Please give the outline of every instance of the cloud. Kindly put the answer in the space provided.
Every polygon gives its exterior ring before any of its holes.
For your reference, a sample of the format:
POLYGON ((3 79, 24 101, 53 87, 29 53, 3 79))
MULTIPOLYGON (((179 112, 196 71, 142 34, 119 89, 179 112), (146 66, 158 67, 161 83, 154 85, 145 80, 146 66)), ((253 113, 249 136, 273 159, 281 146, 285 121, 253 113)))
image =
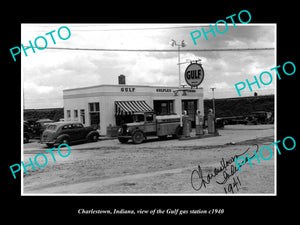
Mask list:
POLYGON ((228 89, 232 87, 227 83, 225 82, 217 82, 219 83, 214 83, 210 86, 213 87, 214 87, 218 89, 228 89))
MULTIPOLYGON (((103 84, 117 84, 117 77, 121 74, 126 75, 126 84, 143 85, 155 85, 178 86, 178 52, 134 52, 80 51, 52 50, 47 49, 30 54, 26 58, 22 52, 22 66, 25 95, 25 101, 34 108, 39 105, 45 108, 56 105, 62 107, 62 90, 66 89, 103 84)), ((184 39, 187 44, 186 49, 267 47, 275 46, 275 30, 273 25, 261 26, 237 26, 237 28, 229 27, 227 32, 223 34, 217 33, 215 38, 210 32, 209 40, 201 39, 194 45, 189 32, 198 28, 168 29, 142 29, 153 27, 172 27, 176 24, 121 24, 117 25, 103 24, 68 24, 72 34, 68 40, 57 42, 56 47, 130 49, 176 49, 169 46, 169 41, 173 39, 179 42, 184 39), (127 30, 131 28, 138 28, 140 29, 127 30), (117 29, 128 29, 123 31, 117 29)), ((206 93, 210 91, 209 87, 216 87, 216 97, 222 90, 222 97, 235 96, 234 89, 234 84, 257 75, 275 66, 274 51, 245 51, 215 52, 181 52, 180 57, 181 61, 200 59, 205 72, 204 80, 201 85, 206 93)), ((31 24, 22 28, 22 41, 34 40, 35 35, 41 35, 59 27, 59 24, 51 25, 39 25, 31 24)), ((181 64, 181 80, 184 85, 184 71, 188 64, 181 64)))
POLYGON ((38 85, 32 82, 28 82, 24 83, 24 91, 28 91, 35 94, 47 94, 54 90, 54 87, 50 86, 44 86, 38 85))
POLYGON ((24 100, 25 100, 24 105, 28 108, 46 108, 61 107, 63 106, 62 99, 62 87, 48 86, 38 85, 35 83, 31 82, 27 82, 25 83, 24 84, 24 90, 23 88, 24 100))
POLYGON ((173 85, 178 84, 178 66, 176 65, 177 61, 175 57, 172 58, 162 59, 154 57, 138 57, 134 64, 124 65, 125 76, 127 74, 128 79, 128 84, 153 85, 173 85))

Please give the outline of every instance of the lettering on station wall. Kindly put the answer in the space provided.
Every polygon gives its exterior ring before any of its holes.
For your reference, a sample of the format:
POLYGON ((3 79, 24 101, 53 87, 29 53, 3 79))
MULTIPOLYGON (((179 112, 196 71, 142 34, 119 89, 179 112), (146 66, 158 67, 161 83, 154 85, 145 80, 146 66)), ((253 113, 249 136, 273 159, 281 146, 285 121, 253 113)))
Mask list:
MULTIPOLYGON (((155 88, 156 92, 162 92, 171 93, 172 91, 172 89, 170 88, 157 88, 156 90, 155 88)), ((119 90, 121 90, 121 92, 135 92, 136 88, 123 87, 119 90)), ((184 91, 188 92, 196 92, 196 90, 192 89, 188 89, 184 91)))
MULTIPOLYGON (((172 89, 166 88, 159 88, 155 90, 157 91, 155 92, 172 92, 172 89)), ((189 92, 196 92, 196 90, 192 89, 187 89, 184 91, 189 92)))
POLYGON ((121 92, 135 92, 135 88, 126 88, 122 87, 121 90, 121 92))
POLYGON ((172 90, 167 88, 160 88, 156 89, 156 92, 172 92, 172 90))

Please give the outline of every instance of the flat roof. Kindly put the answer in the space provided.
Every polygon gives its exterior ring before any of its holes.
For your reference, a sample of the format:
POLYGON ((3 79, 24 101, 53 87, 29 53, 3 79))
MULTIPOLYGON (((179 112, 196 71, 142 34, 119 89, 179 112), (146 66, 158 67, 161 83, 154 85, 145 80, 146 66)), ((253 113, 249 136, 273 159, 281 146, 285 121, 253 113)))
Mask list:
MULTIPOLYGON (((93 88, 110 87, 138 87, 155 88, 178 88, 178 86, 159 86, 143 85, 134 85, 120 84, 112 85, 108 84, 104 84, 102 85, 96 85, 84 87, 75 88, 67 89, 62 90, 64 91, 68 91, 81 90, 93 88)), ((201 87, 197 87, 199 88, 192 88, 195 89, 204 89, 201 87)), ((184 87, 187 88, 191 88, 188 86, 184 87)))

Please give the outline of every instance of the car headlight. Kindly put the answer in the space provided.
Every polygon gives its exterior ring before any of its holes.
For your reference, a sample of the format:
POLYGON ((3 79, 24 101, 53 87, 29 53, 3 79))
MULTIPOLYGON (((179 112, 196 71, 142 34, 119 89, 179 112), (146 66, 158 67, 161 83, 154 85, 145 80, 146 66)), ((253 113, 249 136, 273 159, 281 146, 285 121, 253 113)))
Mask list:
POLYGON ((118 133, 122 133, 123 131, 122 127, 121 129, 120 127, 118 130, 118 133))
POLYGON ((126 130, 126 133, 130 133, 130 131, 128 127, 126 130))

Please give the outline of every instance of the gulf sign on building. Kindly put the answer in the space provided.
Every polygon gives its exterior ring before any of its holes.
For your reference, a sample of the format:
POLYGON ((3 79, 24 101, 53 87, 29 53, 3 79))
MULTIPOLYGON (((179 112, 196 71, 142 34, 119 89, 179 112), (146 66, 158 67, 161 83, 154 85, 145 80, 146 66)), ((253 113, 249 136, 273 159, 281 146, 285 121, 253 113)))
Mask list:
POLYGON ((185 79, 188 85, 192 87, 196 87, 200 85, 202 82, 204 78, 204 71, 201 65, 201 64, 196 63, 192 63, 186 68, 185 73, 185 79))

